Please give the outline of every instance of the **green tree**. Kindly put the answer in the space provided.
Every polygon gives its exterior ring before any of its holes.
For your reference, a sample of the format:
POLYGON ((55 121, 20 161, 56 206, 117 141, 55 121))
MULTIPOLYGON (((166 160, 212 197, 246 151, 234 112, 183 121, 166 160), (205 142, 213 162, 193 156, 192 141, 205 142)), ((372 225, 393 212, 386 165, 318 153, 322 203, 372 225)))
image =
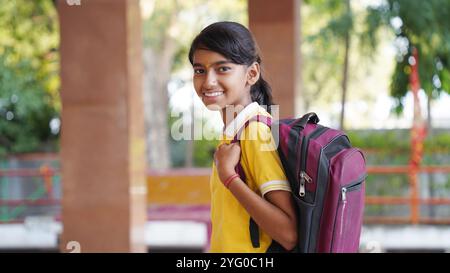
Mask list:
POLYGON ((53 2, 48 0, 38 0, 34 1, 22 0, 9 1, 3 0, 0 3, 0 156, 9 153, 27 152, 46 149, 56 149, 52 146, 44 145, 54 143, 58 136, 57 132, 52 133, 49 124, 52 119, 58 117, 60 111, 58 65, 59 65, 57 15, 53 2))
MULTIPOLYGON (((390 82, 390 94, 396 100, 395 112, 399 114, 403 111, 403 100, 408 90, 409 81, 411 48, 416 47, 419 52, 419 70, 422 86, 429 98, 428 108, 431 108, 430 103, 433 99, 437 99, 442 92, 449 92, 450 78, 449 68, 450 48, 450 2, 438 0, 425 1, 413 0, 394 0, 375 2, 361 10, 361 3, 354 1, 323 0, 311 1, 305 0, 303 27, 305 41, 302 48, 306 65, 304 69, 306 100, 313 101, 317 100, 320 91, 329 91, 328 99, 337 101, 336 92, 330 92, 339 88, 343 91, 342 106, 345 102, 345 87, 363 67, 363 61, 367 59, 372 61, 377 58, 385 58, 385 56, 375 54, 379 46, 383 41, 390 40, 395 44, 397 51, 394 70, 390 82), (357 60, 358 67, 349 63, 348 59, 350 55, 357 60), (343 75, 340 86, 337 75, 343 75), (346 3, 351 3, 350 9, 346 7, 346 3), (346 77, 348 69, 352 72, 346 77)), ((343 113, 341 113, 341 124, 343 119, 343 113)))
POLYGON ((364 42, 372 48, 376 48, 380 39, 379 30, 385 27, 395 34, 395 42, 397 50, 397 63, 391 81, 390 92, 397 102, 395 110, 399 114, 403 111, 403 99, 408 90, 412 49, 416 48, 418 52, 419 76, 422 87, 425 91, 430 101, 438 98, 442 92, 450 93, 450 2, 438 0, 421 1, 417 0, 388 0, 377 6, 369 6, 367 10, 366 29, 362 37, 364 42))
POLYGON ((310 53, 306 57, 305 62, 313 64, 306 68, 306 81, 314 86, 307 86, 307 96, 305 104, 307 110, 311 100, 320 93, 330 80, 340 82, 341 96, 341 100, 340 129, 344 127, 345 106, 347 94, 349 78, 349 61, 351 50, 351 39, 353 35, 354 29, 353 15, 350 0, 316 0, 318 1, 305 0, 304 2, 309 10, 304 21, 308 22, 306 27, 305 39, 309 44, 304 52, 310 53), (330 72, 334 74, 343 73, 340 79, 330 79, 330 72), (319 66, 325 69, 318 69, 319 66), (321 27, 317 27, 318 22, 321 27))

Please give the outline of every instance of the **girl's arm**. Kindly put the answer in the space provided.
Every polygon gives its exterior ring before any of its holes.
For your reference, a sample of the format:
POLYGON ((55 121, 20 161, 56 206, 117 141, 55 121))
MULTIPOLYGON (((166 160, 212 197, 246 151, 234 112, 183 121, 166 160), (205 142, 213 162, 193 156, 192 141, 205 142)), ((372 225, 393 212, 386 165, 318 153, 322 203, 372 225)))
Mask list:
POLYGON ((235 181, 231 182, 229 189, 251 216, 258 225, 261 228, 272 238, 283 246, 286 250, 290 250, 294 248, 297 242, 296 219, 295 211, 290 192, 279 190, 268 192, 265 196, 267 200, 261 197, 250 189, 240 178, 235 178, 235 181))
MULTIPOLYGON (((273 239, 282 245, 285 249, 290 250, 294 248, 297 242, 297 221, 292 197, 290 192, 279 190, 269 192, 265 195, 265 199, 254 192, 238 177, 233 179, 229 185, 229 189, 258 225, 262 229, 273 239)), ((239 145, 235 144, 229 145, 221 145, 216 152, 215 156, 215 160, 220 180, 224 182, 235 173, 234 168, 240 157, 240 150, 239 145)))

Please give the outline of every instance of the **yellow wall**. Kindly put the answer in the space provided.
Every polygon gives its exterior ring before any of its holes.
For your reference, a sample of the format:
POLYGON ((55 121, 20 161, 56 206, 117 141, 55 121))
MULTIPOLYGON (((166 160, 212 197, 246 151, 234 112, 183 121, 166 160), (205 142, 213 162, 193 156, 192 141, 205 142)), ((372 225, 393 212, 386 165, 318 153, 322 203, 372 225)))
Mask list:
POLYGON ((149 204, 194 205, 210 205, 209 177, 211 169, 174 169, 176 170, 158 171, 151 171, 147 177, 148 194, 147 195, 149 204))

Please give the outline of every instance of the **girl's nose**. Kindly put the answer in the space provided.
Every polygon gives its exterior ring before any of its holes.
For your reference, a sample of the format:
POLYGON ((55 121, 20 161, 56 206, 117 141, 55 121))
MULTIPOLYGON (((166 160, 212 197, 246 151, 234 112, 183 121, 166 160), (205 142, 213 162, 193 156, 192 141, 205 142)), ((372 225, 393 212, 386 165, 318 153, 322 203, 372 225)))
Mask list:
POLYGON ((210 89, 216 87, 217 85, 217 78, 214 72, 215 71, 209 71, 206 76, 205 83, 204 81, 204 86, 206 89, 210 89))

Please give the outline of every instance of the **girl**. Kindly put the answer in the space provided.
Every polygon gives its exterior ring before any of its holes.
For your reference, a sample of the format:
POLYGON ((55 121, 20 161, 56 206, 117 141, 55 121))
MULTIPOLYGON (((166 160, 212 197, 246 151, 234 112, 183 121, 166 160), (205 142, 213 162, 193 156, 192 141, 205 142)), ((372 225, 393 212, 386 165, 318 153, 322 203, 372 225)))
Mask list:
POLYGON ((257 115, 270 116, 270 105, 273 105, 270 86, 261 76, 261 60, 254 39, 248 29, 238 23, 230 22, 217 22, 203 29, 193 41, 189 53, 189 58, 194 70, 193 81, 196 92, 208 109, 220 111, 224 122, 223 136, 214 156, 210 186, 211 190, 211 219, 212 223, 211 252, 258 252, 292 250, 297 242, 297 220, 288 182, 282 168, 276 149, 264 149, 268 138, 273 146, 270 128, 266 125, 259 122, 251 122, 244 128, 245 122, 257 115), (245 179, 236 173, 235 166, 239 163, 245 175, 245 179), (239 130, 241 142, 229 144, 239 130), (256 240, 249 230, 256 228, 259 233, 256 240), (244 139, 248 135, 258 136, 250 139, 244 139), (261 105, 269 107, 267 112, 261 105), (230 108, 234 114, 230 116, 230 108))

